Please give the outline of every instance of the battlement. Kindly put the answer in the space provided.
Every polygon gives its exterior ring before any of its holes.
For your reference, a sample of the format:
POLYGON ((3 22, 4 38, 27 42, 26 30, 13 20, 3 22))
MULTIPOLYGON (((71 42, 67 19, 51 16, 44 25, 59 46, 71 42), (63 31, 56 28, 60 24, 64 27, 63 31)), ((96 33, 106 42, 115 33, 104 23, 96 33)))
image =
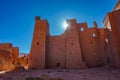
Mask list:
POLYGON ((67 18, 67 23, 70 24, 76 24, 76 19, 70 19, 68 20, 67 18))
POLYGON ((40 19, 40 17, 38 16, 35 17, 36 23, 38 23, 44 25, 49 25, 48 21, 45 19, 40 19))
POLYGON ((37 16, 36 15, 35 20, 40 20, 40 18, 41 17, 37 16))
POLYGON ((10 43, 0 43, 0 46, 7 47, 11 47, 14 46, 10 43))

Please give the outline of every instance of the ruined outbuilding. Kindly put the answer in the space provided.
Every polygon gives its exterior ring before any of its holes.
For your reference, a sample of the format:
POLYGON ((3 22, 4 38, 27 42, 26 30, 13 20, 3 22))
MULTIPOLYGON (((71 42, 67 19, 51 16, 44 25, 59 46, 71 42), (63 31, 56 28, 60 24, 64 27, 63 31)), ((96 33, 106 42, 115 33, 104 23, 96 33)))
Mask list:
POLYGON ((19 51, 18 47, 12 47, 14 46, 10 43, 4 43, 0 44, 0 72, 1 70, 4 71, 2 70, 6 71, 13 70, 15 67, 17 63, 19 52, 19 51))
POLYGON ((23 67, 27 69, 28 67, 28 56, 30 55, 26 54, 18 58, 18 60, 19 66, 23 67))

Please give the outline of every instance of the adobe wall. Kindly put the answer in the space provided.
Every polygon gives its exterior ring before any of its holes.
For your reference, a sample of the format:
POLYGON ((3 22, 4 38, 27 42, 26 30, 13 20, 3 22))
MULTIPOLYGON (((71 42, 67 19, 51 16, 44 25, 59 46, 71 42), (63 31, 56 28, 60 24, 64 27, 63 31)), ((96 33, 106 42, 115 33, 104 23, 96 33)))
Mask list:
MULTIPOLYGON (((109 15, 109 20, 110 20, 111 28, 112 29, 112 32, 114 36, 113 36, 115 40, 116 44, 118 47, 120 46, 119 40, 120 40, 120 33, 119 32, 120 31, 120 28, 119 25, 120 25, 120 22, 119 22, 120 21, 120 9, 119 10, 114 11, 108 14, 109 15), (118 44, 118 45, 117 44, 118 44)), ((120 51, 119 47, 118 50, 120 51)))
POLYGON ((120 42, 119 43, 120 39, 120 26, 119 28, 120 22, 119 23, 120 20, 120 9, 109 13, 108 13, 110 24, 112 32, 113 38, 113 44, 115 47, 116 53, 112 55, 116 55, 115 57, 116 59, 116 63, 118 63, 114 66, 119 67, 120 67, 120 42), (119 57, 117 57, 118 55, 119 57))
POLYGON ((18 61, 19 49, 18 47, 13 47, 12 50, 13 62, 13 64, 17 64, 18 61))
POLYGON ((99 57, 100 55, 99 60, 99 65, 104 65, 108 64, 109 60, 109 58, 107 56, 110 50, 110 49, 107 50, 106 44, 107 42, 105 30, 104 28, 100 28, 99 30, 100 34, 100 53, 99 57))
POLYGON ((46 56, 46 50, 47 52, 46 45, 47 37, 48 33, 46 32, 50 31, 48 29, 49 26, 47 20, 40 20, 40 17, 37 16, 36 18, 35 29, 34 30, 32 43, 31 48, 29 62, 29 67, 32 68, 36 68, 41 69, 45 68, 46 56))
POLYGON ((103 22, 105 30, 106 37, 107 43, 106 41, 107 56, 108 62, 113 66, 118 68, 119 66, 120 68, 120 53, 119 55, 120 51, 120 41, 119 43, 120 39, 120 21, 119 23, 120 19, 120 0, 118 0, 118 1, 112 12, 109 12, 106 16, 103 22))
POLYGON ((17 47, 12 47, 14 46, 10 43, 2 43, 4 44, 0 44, 0 50, 8 51, 10 54, 8 54, 12 56, 12 62, 13 64, 17 64, 18 57, 19 53, 19 48, 17 47))
POLYGON ((37 17, 37 18, 34 31, 30 54, 29 61, 29 68, 37 68, 41 69, 46 68, 58 68, 56 67, 71 69, 79 69, 87 67, 92 67, 101 66, 105 64, 107 64, 107 54, 105 38, 105 30, 102 28, 98 28, 97 24, 98 23, 94 22, 94 27, 89 29, 86 23, 77 23, 75 19, 67 20, 67 22, 69 25, 66 30, 62 35, 58 36, 50 36, 49 32, 49 28, 48 24, 46 20, 42 20, 38 19, 40 17, 37 17))
POLYGON ((93 67, 103 65, 103 62, 105 62, 100 60, 104 59, 106 59, 102 57, 106 55, 102 54, 105 52, 102 50, 103 45, 101 45, 102 43, 101 36, 105 36, 103 35, 100 36, 100 29, 98 29, 96 24, 94 22, 94 28, 88 28, 87 23, 80 23, 82 24, 78 24, 79 36, 81 48, 82 53, 83 61, 85 61, 88 67, 93 67))
POLYGON ((2 43, 4 44, 0 44, 0 70, 5 70, 6 71, 13 70, 14 69, 16 64, 17 64, 17 62, 19 51, 18 47, 13 47, 12 44, 8 43, 2 43))
POLYGON ((48 53, 49 57, 48 59, 49 63, 48 61, 49 65, 49 68, 58 68, 56 67, 65 68, 66 66, 66 54, 64 53, 66 53, 65 49, 66 51, 65 46, 65 40, 63 36, 62 35, 60 36, 50 36, 49 39, 49 55, 48 53))
POLYGON ((94 27, 92 28, 88 28, 87 23, 76 23, 76 21, 74 20, 68 20, 69 26, 66 30, 64 34, 60 36, 50 36, 49 39, 49 57, 48 61, 49 65, 49 68, 55 68, 57 67, 57 63, 60 63, 60 67, 73 68, 84 68, 86 65, 86 63, 88 67, 92 67, 101 66, 105 64, 107 64, 107 55, 105 49, 106 44, 105 43, 105 33, 104 29, 100 28, 96 28, 98 27, 96 23, 94 23, 94 27))
POLYGON ((118 56, 116 48, 115 43, 113 39, 113 35, 111 30, 107 29, 105 29, 106 39, 106 48, 107 58, 108 64, 109 64, 115 67, 119 67, 119 56, 118 56))
POLYGON ((28 67, 28 55, 24 55, 24 56, 19 58, 18 61, 19 62, 19 66, 21 66, 27 69, 28 67))
POLYGON ((14 67, 12 63, 13 57, 12 57, 10 52, 4 50, 0 50, 0 70, 2 71, 6 71, 13 70, 14 67))
POLYGON ((4 44, 0 44, 0 48, 1 50, 5 50, 11 52, 12 54, 12 44, 10 43, 2 43, 4 44))
POLYGON ((65 40, 66 48, 66 68, 71 69, 76 69, 85 68, 86 66, 85 62, 83 62, 81 48, 80 44, 81 44, 79 40, 79 33, 77 28, 77 24, 75 19, 70 19, 72 20, 67 20, 67 22, 69 25, 64 34, 65 34, 65 38, 66 42, 65 40))

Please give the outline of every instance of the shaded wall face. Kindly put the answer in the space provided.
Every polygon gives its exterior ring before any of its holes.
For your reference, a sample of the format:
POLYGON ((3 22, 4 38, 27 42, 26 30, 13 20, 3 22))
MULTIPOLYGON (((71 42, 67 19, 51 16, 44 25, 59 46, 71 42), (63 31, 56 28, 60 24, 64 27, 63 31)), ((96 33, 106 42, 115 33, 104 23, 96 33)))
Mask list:
POLYGON ((100 44, 103 44, 101 43, 101 39, 99 29, 93 28, 88 28, 86 23, 84 23, 82 24, 77 25, 80 26, 78 28, 79 32, 79 36, 81 48, 83 60, 85 61, 88 67, 93 67, 102 65, 101 59, 99 58, 103 58, 100 56, 106 56, 104 55, 100 55, 105 52, 101 52, 101 48, 104 46, 100 44))
POLYGON ((106 46, 106 50, 108 63, 115 67, 118 67, 119 65, 119 56, 118 56, 115 44, 112 32, 111 30, 106 30, 106 40, 107 38, 106 46))
MULTIPOLYGON (((120 51, 120 21, 119 23, 120 19, 120 9, 115 11, 114 11, 108 14, 111 27, 112 31, 113 38, 113 42, 115 46, 117 53, 114 54, 116 54, 116 62, 117 64, 116 65, 117 67, 120 66, 120 53, 119 55, 120 51), (118 55, 119 57, 118 59, 117 57, 118 55)), ((115 57, 115 56, 114 55, 114 57, 115 57)))
POLYGON ((120 37, 120 21, 119 23, 120 19, 120 9, 116 11, 114 11, 108 14, 109 16, 111 27, 113 36, 116 46, 116 47, 119 53, 120 51, 120 42, 119 44, 120 37))
POLYGON ((49 55, 48 60, 49 68, 57 68, 58 67, 65 68, 65 60, 66 62, 65 57, 66 57, 65 52, 65 40, 63 36, 51 36, 49 39, 49 52, 48 57, 49 55))
POLYGON ((110 50, 108 49, 107 51, 107 47, 106 44, 108 43, 108 39, 106 37, 106 33, 104 28, 100 28, 102 29, 99 29, 100 35, 100 44, 99 42, 100 46, 100 50, 99 48, 100 52, 99 59, 100 65, 105 65, 109 63, 110 62, 110 58, 107 57, 109 56, 107 56, 110 50))
POLYGON ((19 50, 19 48, 17 47, 13 47, 12 50, 13 62, 13 64, 16 64, 18 60, 19 50))

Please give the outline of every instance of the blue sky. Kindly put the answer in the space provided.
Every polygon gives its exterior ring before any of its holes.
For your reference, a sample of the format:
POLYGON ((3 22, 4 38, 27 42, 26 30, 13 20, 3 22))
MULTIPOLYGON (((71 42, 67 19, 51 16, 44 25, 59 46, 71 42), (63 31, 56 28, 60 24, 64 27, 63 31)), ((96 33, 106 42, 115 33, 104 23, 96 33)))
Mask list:
POLYGON ((112 11, 114 7, 117 2, 117 0, 0 0, 0 43, 11 43, 15 46, 18 46, 21 52, 29 53, 31 45, 34 27, 35 20, 35 16, 40 16, 42 20, 43 19, 47 19, 50 25, 50 31, 51 35, 59 35, 63 33, 64 32, 64 28, 62 27, 62 23, 67 19, 76 18, 78 23, 79 21, 80 23, 84 22, 88 22, 88 26, 92 27, 93 26, 93 22, 95 21, 98 23, 99 27, 103 27, 102 21, 107 13, 108 12, 112 11))

